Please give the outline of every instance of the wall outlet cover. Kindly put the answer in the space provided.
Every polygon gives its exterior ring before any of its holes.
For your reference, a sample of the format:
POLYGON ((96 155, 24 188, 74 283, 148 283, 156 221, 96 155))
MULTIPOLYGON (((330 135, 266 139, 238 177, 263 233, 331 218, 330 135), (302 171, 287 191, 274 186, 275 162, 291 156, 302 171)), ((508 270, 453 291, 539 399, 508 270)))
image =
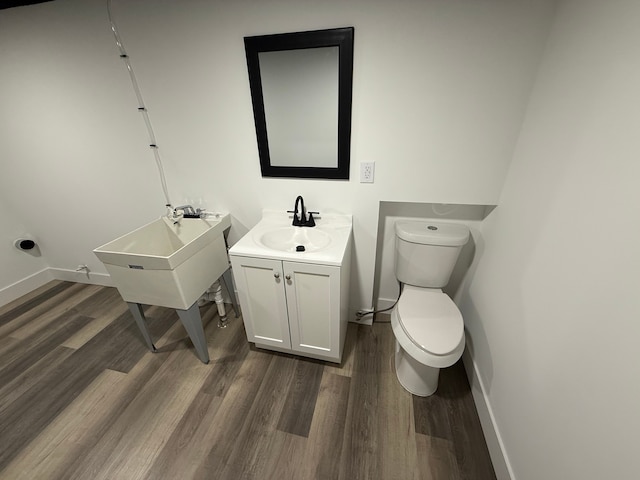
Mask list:
POLYGON ((360 183, 373 183, 374 181, 375 162, 360 162, 360 183))

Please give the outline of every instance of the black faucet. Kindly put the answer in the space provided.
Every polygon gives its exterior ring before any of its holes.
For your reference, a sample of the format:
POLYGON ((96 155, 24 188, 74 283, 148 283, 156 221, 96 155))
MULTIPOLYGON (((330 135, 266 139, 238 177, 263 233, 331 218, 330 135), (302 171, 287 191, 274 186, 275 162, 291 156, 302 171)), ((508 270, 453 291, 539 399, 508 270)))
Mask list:
POLYGON ((288 213, 293 213, 293 219, 292 226, 309 227, 315 227, 315 221, 312 214, 319 214, 319 212, 309 212, 308 219, 307 217, 303 197, 298 195, 295 202, 293 211, 288 211, 288 213))
POLYGON ((304 226, 306 223, 306 215, 303 197, 299 195, 295 201, 293 213, 293 221, 292 226, 304 226))

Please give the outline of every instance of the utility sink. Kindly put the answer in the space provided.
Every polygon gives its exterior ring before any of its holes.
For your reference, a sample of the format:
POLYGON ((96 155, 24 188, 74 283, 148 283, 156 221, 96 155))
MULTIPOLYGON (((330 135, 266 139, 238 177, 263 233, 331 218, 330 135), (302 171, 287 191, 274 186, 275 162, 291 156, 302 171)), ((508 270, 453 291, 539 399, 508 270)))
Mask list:
POLYGON ((197 300, 229 267, 223 232, 230 227, 230 216, 226 214, 213 218, 184 218, 175 224, 165 216, 95 249, 94 253, 104 264, 114 284, 125 301, 140 304, 157 305, 182 310, 188 310, 197 300))

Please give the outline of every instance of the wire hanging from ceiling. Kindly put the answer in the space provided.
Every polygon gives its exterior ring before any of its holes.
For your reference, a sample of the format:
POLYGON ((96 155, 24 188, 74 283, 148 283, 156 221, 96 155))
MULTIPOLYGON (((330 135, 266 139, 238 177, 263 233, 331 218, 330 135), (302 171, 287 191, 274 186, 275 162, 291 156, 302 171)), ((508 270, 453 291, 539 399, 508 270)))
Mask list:
POLYGON ((107 0, 107 11, 109 20, 116 44, 120 54, 120 57, 124 62, 130 77, 131 83, 138 102, 138 111, 141 113, 145 123, 149 137, 149 145, 154 155, 160 178, 162 188, 166 202, 166 206, 172 206, 169 196, 167 184, 158 146, 149 115, 149 113, 144 102, 130 59, 125 49, 116 24, 113 18, 111 6, 112 0, 107 0))

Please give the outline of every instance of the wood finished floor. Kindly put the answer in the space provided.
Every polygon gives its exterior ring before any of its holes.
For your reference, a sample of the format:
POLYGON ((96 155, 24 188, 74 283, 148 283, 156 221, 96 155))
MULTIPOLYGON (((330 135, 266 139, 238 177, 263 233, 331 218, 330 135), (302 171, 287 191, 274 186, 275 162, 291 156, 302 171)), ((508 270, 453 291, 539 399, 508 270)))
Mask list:
POLYGON ((211 361, 207 366, 199 362, 174 310, 148 306, 145 312, 159 353, 148 353, 126 306, 115 289, 64 282, 52 282, 0 309, 0 479, 401 479, 494 479, 495 477, 462 365, 442 370, 439 391, 430 398, 413 397, 399 386, 393 368, 393 337, 389 323, 376 323, 373 327, 350 324, 342 366, 258 350, 247 344, 241 320, 233 318, 227 329, 217 329, 215 305, 201 307, 211 361))

